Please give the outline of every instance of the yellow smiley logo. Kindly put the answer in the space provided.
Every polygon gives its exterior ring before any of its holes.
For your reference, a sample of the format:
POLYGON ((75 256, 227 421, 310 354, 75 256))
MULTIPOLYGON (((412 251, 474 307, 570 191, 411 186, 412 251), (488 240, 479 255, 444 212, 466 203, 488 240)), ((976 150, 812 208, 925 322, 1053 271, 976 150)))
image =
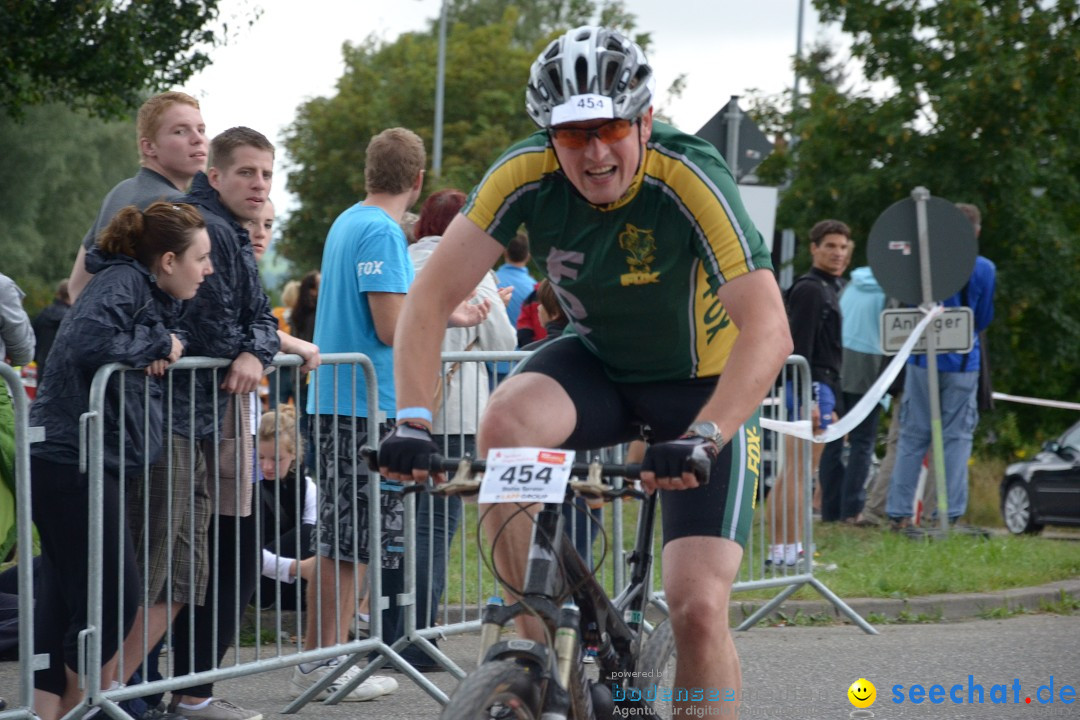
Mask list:
POLYGON ((870 707, 876 701, 876 688, 871 682, 861 677, 851 685, 848 690, 848 696, 849 700, 854 707, 862 709, 870 707))

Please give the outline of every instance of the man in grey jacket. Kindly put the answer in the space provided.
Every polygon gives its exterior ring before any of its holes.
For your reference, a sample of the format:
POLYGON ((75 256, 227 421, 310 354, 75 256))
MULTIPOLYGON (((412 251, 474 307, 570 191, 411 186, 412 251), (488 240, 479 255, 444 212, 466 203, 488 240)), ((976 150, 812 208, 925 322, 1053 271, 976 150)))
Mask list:
POLYGON ((12 365, 22 365, 30 362, 33 358, 35 346, 35 338, 30 320, 22 305, 22 300, 25 295, 13 280, 0 272, 0 359, 12 365))
POLYGON ((119 183, 105 198, 97 218, 84 237, 69 279, 69 295, 73 304, 93 275, 85 268, 85 255, 93 247, 98 234, 121 208, 133 204, 142 209, 159 200, 174 200, 181 196, 196 174, 206 168, 209 146, 198 100, 184 93, 171 91, 152 96, 139 109, 136 120, 137 142, 141 168, 136 175, 119 183))

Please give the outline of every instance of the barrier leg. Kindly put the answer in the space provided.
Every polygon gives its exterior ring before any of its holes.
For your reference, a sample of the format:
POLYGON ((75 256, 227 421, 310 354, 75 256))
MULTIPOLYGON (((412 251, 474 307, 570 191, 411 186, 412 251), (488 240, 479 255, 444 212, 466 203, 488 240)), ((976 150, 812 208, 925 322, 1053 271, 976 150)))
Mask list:
POLYGON ((879 634, 877 630, 864 619, 820 581, 815 578, 811 578, 809 582, 818 592, 828 600, 841 612, 868 634, 875 635, 879 634))
POLYGON ((807 583, 806 581, 786 586, 783 590, 736 627, 737 631, 744 631, 755 625, 762 619, 767 616, 790 596, 807 583))

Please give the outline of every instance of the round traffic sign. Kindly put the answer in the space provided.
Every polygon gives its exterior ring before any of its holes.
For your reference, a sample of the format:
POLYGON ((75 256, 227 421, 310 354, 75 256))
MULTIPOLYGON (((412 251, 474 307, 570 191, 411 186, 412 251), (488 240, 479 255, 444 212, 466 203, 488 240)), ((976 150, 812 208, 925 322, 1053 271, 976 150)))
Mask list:
MULTIPOLYGON (((917 305, 924 301, 922 289, 920 259, 915 200, 908 198, 895 203, 883 212, 874 223, 868 239, 867 256, 875 277, 887 295, 908 304, 917 305)), ((955 294, 966 284, 973 270, 978 248, 974 227, 968 219, 953 203, 941 198, 929 197, 926 202, 931 290, 930 301, 941 301, 955 294)))

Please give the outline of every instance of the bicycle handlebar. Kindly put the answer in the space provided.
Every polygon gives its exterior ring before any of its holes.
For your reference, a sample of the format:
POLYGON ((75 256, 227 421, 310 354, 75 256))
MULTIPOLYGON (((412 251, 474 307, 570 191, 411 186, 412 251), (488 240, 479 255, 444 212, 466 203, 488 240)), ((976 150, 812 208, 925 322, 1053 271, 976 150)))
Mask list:
MULTIPOLYGON (((595 462, 574 462, 571 467, 571 474, 575 476, 622 477, 629 479, 640 479, 641 465, 636 463, 623 464, 595 462)), ((435 454, 429 456, 428 472, 437 473, 453 473, 465 469, 463 462, 466 458, 454 459, 435 454)), ((699 484, 704 485, 708 483, 710 467, 708 461, 703 462, 692 458, 687 461, 688 470, 694 474, 699 484)), ((365 459, 370 470, 379 473, 379 467, 377 450, 368 445, 361 449, 361 454, 365 459)), ((469 459, 468 473, 483 473, 486 469, 486 461, 481 459, 469 459)))
MULTIPOLYGON (((599 464, 599 470, 600 476, 605 478, 620 477, 631 479, 638 479, 640 475, 641 465, 636 463, 623 464, 582 462, 571 463, 571 476, 587 476, 594 464, 599 464)), ((436 455, 431 458, 430 470, 434 472, 453 472, 461 468, 461 461, 466 458, 454 459, 436 455)), ((470 473, 482 473, 486 471, 486 461, 481 459, 470 459, 469 469, 470 473)))

